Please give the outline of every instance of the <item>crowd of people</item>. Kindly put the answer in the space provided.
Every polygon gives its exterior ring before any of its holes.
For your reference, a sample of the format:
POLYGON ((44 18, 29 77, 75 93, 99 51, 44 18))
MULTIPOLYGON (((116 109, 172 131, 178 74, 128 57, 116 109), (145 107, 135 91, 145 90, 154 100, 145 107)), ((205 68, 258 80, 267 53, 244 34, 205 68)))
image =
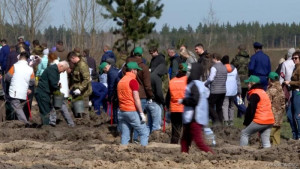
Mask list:
MULTIPOLYGON (((193 140, 202 151, 214 153, 206 143, 205 136, 213 136, 214 126, 232 126, 234 118, 234 104, 238 109, 237 118, 244 118, 245 129, 241 131, 240 146, 247 146, 249 137, 256 132, 260 133, 263 148, 267 148, 280 143, 280 127, 286 110, 288 119, 292 129, 293 139, 300 139, 300 90, 300 71, 299 60, 300 52, 292 48, 288 50, 286 61, 281 63, 275 73, 271 71, 270 58, 263 52, 261 43, 255 42, 253 46, 255 53, 250 57, 244 44, 237 47, 238 52, 231 62, 228 55, 221 56, 217 53, 209 53, 202 44, 196 44, 194 50, 195 54, 183 44, 177 53, 175 48, 168 48, 167 53, 171 64, 168 66, 164 55, 158 51, 158 47, 152 47, 148 50, 152 58, 149 65, 143 57, 144 53, 143 47, 135 47, 127 58, 122 67, 116 68, 117 58, 108 44, 104 46, 100 63, 96 64, 95 60, 91 57, 89 49, 82 50, 78 47, 71 51, 67 51, 62 41, 57 41, 56 46, 49 49, 46 43, 40 44, 39 40, 33 40, 32 45, 28 41, 24 42, 24 36, 19 36, 16 46, 8 46, 5 39, 1 40, 0 58, 2 91, 0 101, 5 109, 0 108, 1 121, 8 120, 18 120, 23 122, 26 127, 36 127, 40 125, 31 122, 31 106, 34 96, 38 104, 42 125, 50 125, 55 127, 57 119, 56 112, 60 111, 70 127, 75 127, 74 118, 89 120, 90 113, 95 113, 99 115, 105 111, 111 114, 112 122, 121 134, 121 144, 126 145, 132 140, 146 147, 150 133, 154 135, 164 130, 166 122, 171 124, 171 144, 181 144, 181 151, 188 153, 193 140), (82 112, 72 114, 66 100, 80 98, 84 101, 82 112), (57 92, 61 93, 64 98, 61 108, 55 108, 52 99, 57 92), (168 77, 169 85, 166 97, 163 91, 163 77, 168 77), (213 129, 209 128, 209 119, 211 119, 213 129), (94 107, 95 112, 89 112, 90 106, 94 107)), ((217 144, 212 138, 212 145, 217 144)))

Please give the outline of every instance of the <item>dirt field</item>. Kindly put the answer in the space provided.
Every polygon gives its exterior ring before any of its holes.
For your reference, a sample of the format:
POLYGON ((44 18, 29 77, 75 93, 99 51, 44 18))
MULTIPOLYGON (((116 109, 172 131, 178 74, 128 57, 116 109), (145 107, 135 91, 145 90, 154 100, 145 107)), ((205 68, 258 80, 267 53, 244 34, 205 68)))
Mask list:
MULTIPOLYGON (((12 169, 23 168, 47 169, 58 168, 129 168, 184 168, 188 169, 193 168, 263 168, 271 169, 284 168, 300 168, 300 141, 288 140, 282 140, 282 145, 266 149, 260 149, 258 136, 250 139, 251 146, 247 147, 242 147, 238 146, 240 134, 240 129, 233 127, 221 127, 213 129, 217 137, 217 146, 213 148, 215 155, 208 153, 201 152, 193 145, 189 154, 180 154, 180 145, 174 145, 168 144, 170 137, 170 131, 168 128, 167 133, 162 133, 150 138, 149 146, 144 147, 134 144, 127 146, 119 146, 120 138, 112 127, 106 123, 110 119, 104 114, 101 116, 93 116, 91 122, 84 122, 77 120, 77 126, 73 128, 68 127, 63 120, 56 127, 46 126, 36 129, 28 128, 24 128, 24 125, 17 121, 0 123, 0 168, 12 169)), ((33 120, 38 122, 38 116, 36 113, 33 120)))

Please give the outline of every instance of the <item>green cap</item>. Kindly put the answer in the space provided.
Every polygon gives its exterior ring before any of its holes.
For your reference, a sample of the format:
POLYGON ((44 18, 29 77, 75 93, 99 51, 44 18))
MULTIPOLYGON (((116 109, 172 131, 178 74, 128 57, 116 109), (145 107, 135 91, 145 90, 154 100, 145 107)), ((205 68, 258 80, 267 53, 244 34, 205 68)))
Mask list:
POLYGON ((270 72, 268 76, 268 78, 272 79, 273 80, 277 80, 279 77, 279 75, 275 72, 270 72))
POLYGON ((188 68, 188 64, 186 63, 181 63, 182 67, 183 67, 182 70, 183 71, 187 72, 188 68))
POLYGON ((107 62, 103 62, 99 65, 99 69, 100 73, 102 73, 104 68, 109 64, 107 62))
POLYGON ((131 69, 135 69, 142 70, 142 68, 140 68, 136 62, 128 62, 127 64, 127 68, 131 69))
POLYGON ((136 55, 142 55, 143 53, 143 49, 140 47, 136 47, 133 52, 135 56, 136 55))
POLYGON ((244 81, 246 83, 254 82, 252 83, 260 83, 260 78, 254 75, 252 75, 249 77, 250 78, 244 81))

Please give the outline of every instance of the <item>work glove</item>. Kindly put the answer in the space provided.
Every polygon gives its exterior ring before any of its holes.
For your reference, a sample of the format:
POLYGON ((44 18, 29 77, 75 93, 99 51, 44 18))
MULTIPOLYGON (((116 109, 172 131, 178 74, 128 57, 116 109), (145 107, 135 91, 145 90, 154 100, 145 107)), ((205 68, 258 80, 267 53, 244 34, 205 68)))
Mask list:
POLYGON ((146 122, 146 118, 144 113, 140 113, 141 119, 141 123, 145 123, 146 122))
POLYGON ((90 100, 89 102, 89 107, 93 106, 92 105, 92 102, 90 100))
POLYGON ((80 95, 81 93, 82 92, 78 89, 77 89, 73 91, 74 95, 80 95))
POLYGON ((178 99, 178 103, 181 104, 182 104, 183 100, 184 99, 178 99))
POLYGON ((152 103, 152 99, 150 99, 148 100, 147 101, 148 104, 152 103))

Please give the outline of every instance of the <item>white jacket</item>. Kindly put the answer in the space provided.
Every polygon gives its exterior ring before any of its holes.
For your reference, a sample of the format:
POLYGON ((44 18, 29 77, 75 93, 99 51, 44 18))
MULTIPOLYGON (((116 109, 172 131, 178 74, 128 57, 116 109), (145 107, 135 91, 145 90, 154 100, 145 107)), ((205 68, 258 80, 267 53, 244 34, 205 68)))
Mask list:
POLYGON ((25 60, 20 60, 16 63, 15 63, 8 73, 10 77, 11 76, 12 76, 11 81, 9 88, 9 96, 12 98, 24 100, 26 100, 27 96, 27 91, 29 87, 29 85, 34 85, 34 81, 35 79, 33 71, 33 68, 29 66, 27 61, 25 60))
POLYGON ((284 62, 283 62, 280 73, 280 84, 284 83, 282 82, 285 81, 290 81, 292 76, 293 71, 295 67, 295 65, 292 59, 291 58, 287 58, 289 59, 287 60, 284 62))
MULTIPOLYGON (((66 71, 61 73, 60 74, 60 78, 59 83, 61 83, 61 85, 60 92, 63 93, 65 98, 69 97, 69 92, 68 75, 66 71)), ((57 59, 55 60, 51 63, 49 64, 51 65, 60 63, 59 62, 57 59)))

